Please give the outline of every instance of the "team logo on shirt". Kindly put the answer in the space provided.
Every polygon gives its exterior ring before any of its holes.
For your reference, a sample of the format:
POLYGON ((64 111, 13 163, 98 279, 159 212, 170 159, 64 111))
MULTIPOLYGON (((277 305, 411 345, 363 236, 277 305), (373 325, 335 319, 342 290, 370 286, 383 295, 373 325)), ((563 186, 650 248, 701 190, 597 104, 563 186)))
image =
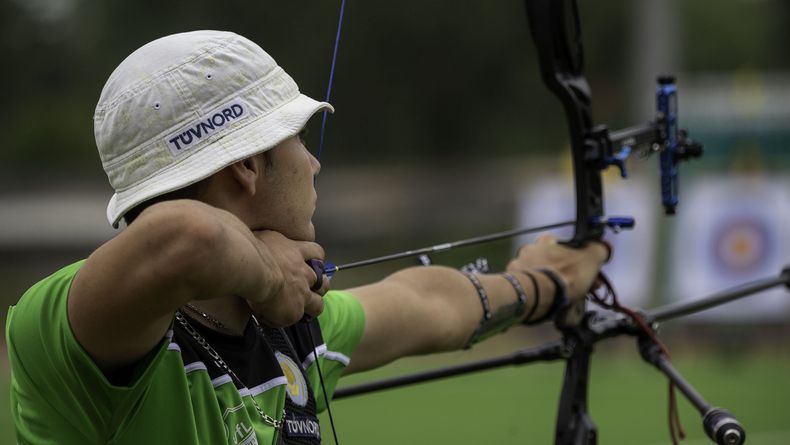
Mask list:
POLYGON ((259 445, 253 426, 247 423, 250 421, 246 418, 244 402, 235 406, 226 408, 223 414, 224 426, 225 432, 228 439, 228 444, 239 445, 259 445))
POLYGON ((284 431, 287 436, 293 438, 311 438, 320 441, 321 437, 319 421, 314 417, 296 416, 291 416, 289 417, 285 417, 284 431))
POLYGON ((236 425, 234 439, 234 443, 241 445, 258 445, 258 442, 255 433, 254 429, 250 426, 246 425, 244 422, 240 422, 240 423, 236 425))
POLYGON ((308 387, 300 368, 291 358, 277 351, 275 355, 284 375, 287 379, 286 392, 291 401, 297 405, 303 407, 307 405, 308 399, 308 387))

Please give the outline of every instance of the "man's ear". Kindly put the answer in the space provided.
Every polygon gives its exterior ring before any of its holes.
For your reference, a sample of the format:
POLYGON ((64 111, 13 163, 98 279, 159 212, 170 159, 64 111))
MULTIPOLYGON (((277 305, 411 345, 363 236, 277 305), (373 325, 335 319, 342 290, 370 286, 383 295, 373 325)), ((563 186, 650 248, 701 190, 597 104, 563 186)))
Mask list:
POLYGON ((257 183, 259 176, 263 174, 264 170, 262 163, 258 156, 253 156, 230 165, 228 168, 232 178, 243 191, 247 195, 251 196, 255 195, 257 188, 257 183))

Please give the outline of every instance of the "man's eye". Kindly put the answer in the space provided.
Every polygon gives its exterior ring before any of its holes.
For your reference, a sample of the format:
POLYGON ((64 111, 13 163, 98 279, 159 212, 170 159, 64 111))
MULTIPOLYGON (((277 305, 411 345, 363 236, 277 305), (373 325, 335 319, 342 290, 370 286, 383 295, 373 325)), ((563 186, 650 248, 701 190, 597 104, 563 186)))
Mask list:
POLYGON ((313 156, 317 156, 317 148, 316 150, 317 143, 309 144, 307 140, 307 134, 310 132, 305 128, 299 132, 297 136, 299 141, 313 156))
POLYGON ((303 128, 298 134, 299 141, 303 143, 304 145, 306 142, 306 137, 308 133, 308 132, 307 128, 303 128))

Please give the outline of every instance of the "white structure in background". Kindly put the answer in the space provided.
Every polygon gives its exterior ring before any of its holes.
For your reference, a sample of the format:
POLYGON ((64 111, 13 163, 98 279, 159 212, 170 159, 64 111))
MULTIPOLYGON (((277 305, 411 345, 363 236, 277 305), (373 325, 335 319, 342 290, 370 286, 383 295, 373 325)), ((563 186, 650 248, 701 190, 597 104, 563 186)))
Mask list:
MULTIPOLYGON (((729 161, 733 172, 749 172, 749 176, 721 173, 716 176, 686 175, 683 180, 683 210, 678 212, 671 254, 669 298, 675 301, 709 294, 756 279, 774 276, 790 263, 790 182, 786 170, 771 170, 787 165, 787 147, 790 134, 790 72, 761 72, 742 68, 732 73, 697 73, 685 80, 679 97, 681 120, 706 146, 705 158, 718 156, 729 161)), ((752 321, 786 321, 790 315, 790 296, 785 288, 776 289, 695 315, 697 320, 752 321)))
MULTIPOLYGON (((633 216, 637 223, 634 229, 615 234, 608 233, 605 238, 612 243, 615 253, 611 262, 605 266, 604 270, 615 286, 621 302, 626 305, 645 308, 650 305, 654 287, 657 233, 655 223, 661 208, 659 194, 644 181, 634 178, 625 180, 607 181, 604 187, 606 211, 609 216, 633 216)), ((526 227, 567 220, 575 220, 575 200, 570 179, 548 178, 531 183, 523 189, 518 200, 518 206, 516 227, 526 227)), ((551 232, 563 239, 569 239, 574 231, 572 227, 551 232)), ((516 239, 516 245, 520 245, 536 237, 516 239)))
POLYGON ((8 195, 0 195, 0 246, 7 249, 43 248, 52 249, 77 246, 94 248, 117 233, 107 222, 105 215, 109 194, 105 192, 95 192, 83 190, 50 191, 52 192, 8 195))
MULTIPOLYGON (((761 138, 775 134, 780 135, 782 140, 790 133, 790 72, 770 72, 743 69, 732 72, 714 73, 697 73, 685 76, 679 80, 679 110, 681 126, 690 130, 691 137, 701 132, 714 134, 726 137, 743 139, 750 138, 759 143, 761 138)), ((707 147, 715 151, 717 147, 707 147)))
MULTIPOLYGON (((777 276, 784 266, 790 265, 790 231, 787 226, 790 219, 790 182, 787 178, 743 177, 689 177, 683 192, 683 211, 676 216, 671 255, 672 262, 669 275, 671 279, 671 300, 677 301, 704 296, 756 279, 777 276)), ((783 286, 693 316, 705 320, 756 321, 786 321, 790 312, 790 296, 783 286)))

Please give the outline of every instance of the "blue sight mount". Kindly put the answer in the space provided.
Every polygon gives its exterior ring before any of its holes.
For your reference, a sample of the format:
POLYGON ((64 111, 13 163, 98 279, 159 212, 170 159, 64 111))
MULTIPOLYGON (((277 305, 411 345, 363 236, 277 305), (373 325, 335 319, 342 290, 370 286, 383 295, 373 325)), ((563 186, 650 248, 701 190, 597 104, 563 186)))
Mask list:
POLYGON ((605 126, 596 126, 593 130, 592 138, 599 147, 603 147, 600 167, 604 169, 611 165, 618 168, 623 178, 627 178, 626 160, 636 152, 646 155, 659 154, 659 160, 662 203, 666 214, 673 215, 678 203, 678 165, 682 161, 700 157, 703 153, 703 145, 690 139, 686 131, 678 127, 677 85, 674 76, 658 76, 656 92, 656 114, 655 119, 645 124, 610 133, 605 126))

